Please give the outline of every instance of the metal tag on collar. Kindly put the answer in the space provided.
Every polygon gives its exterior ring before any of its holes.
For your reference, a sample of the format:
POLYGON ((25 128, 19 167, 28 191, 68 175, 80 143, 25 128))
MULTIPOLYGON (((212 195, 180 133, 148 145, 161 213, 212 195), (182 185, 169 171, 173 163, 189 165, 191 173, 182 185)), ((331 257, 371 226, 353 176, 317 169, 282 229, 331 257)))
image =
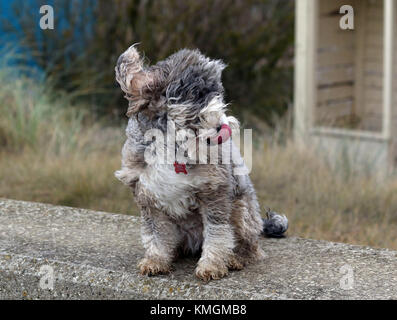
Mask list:
POLYGON ((182 173, 184 173, 186 176, 188 173, 186 169, 186 165, 182 163, 178 163, 176 160, 174 163, 174 167, 175 171, 177 174, 182 173))

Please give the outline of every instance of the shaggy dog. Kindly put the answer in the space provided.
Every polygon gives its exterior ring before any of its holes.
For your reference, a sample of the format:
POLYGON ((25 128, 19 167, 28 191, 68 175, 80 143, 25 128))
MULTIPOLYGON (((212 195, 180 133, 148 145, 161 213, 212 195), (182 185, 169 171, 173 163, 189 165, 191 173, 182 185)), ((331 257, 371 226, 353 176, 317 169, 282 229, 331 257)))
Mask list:
MULTIPOLYGON (((272 236, 282 236, 288 225, 287 218, 268 211, 268 219, 262 219, 254 188, 248 175, 244 170, 244 163, 230 136, 231 132, 239 131, 238 122, 235 118, 225 116, 226 106, 223 100, 224 90, 221 81, 221 74, 225 66, 221 61, 208 59, 197 50, 183 49, 152 66, 145 65, 134 45, 119 57, 116 68, 116 79, 129 100, 127 138, 122 151, 122 168, 115 173, 116 177, 132 189, 142 217, 142 239, 146 254, 139 264, 141 274, 152 275, 168 273, 171 269, 171 264, 178 254, 201 254, 195 272, 196 276, 205 281, 222 278, 231 270, 240 270, 248 263, 261 259, 264 255, 258 241, 261 233, 272 236), (170 129, 193 133, 194 138, 185 143, 172 143, 170 129), (216 153, 215 162, 211 160, 207 148, 219 151, 222 147, 228 150, 216 153), (157 133, 156 142, 148 141, 147 132, 157 133), (164 153, 173 160, 166 162, 155 156, 164 153), (226 153, 234 155, 230 161, 223 161, 226 153), (200 163, 193 155, 199 154, 200 163)), ((180 136, 178 132, 175 139, 181 141, 180 136)))

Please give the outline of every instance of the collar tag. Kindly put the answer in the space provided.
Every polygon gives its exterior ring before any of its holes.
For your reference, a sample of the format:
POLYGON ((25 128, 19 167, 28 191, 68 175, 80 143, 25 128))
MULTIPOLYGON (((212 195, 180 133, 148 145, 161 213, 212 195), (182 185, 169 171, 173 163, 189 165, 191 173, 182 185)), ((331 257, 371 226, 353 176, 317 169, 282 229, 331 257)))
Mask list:
POLYGON ((186 176, 188 173, 186 169, 186 165, 182 163, 178 163, 176 160, 174 164, 175 171, 177 174, 182 173, 184 173, 186 176))

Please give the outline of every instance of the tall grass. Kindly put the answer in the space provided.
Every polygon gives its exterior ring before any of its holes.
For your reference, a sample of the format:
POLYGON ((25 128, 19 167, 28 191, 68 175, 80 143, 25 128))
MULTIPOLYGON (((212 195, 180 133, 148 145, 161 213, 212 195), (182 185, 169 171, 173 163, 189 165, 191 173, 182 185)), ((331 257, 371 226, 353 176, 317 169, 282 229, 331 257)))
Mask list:
POLYGON ((290 220, 290 234, 312 238, 367 245, 378 247, 387 247, 397 249, 397 240, 395 232, 397 225, 397 181, 394 177, 380 182, 377 178, 367 175, 347 174, 344 168, 333 169, 319 158, 317 154, 298 148, 289 140, 285 145, 274 144, 267 148, 266 152, 257 151, 254 160, 253 176, 259 199, 262 204, 286 213, 290 220))
MULTIPOLYGON (((107 126, 104 122, 93 118, 83 107, 71 105, 67 95, 53 91, 49 82, 24 76, 18 70, 2 67, 0 71, 0 197, 36 201, 129 214, 138 214, 132 200, 131 192, 114 178, 113 173, 120 165, 120 153, 124 137, 124 128, 107 126)), ((340 168, 335 171, 315 154, 295 147, 289 135, 290 119, 281 119, 274 130, 269 130, 257 140, 256 144, 262 146, 255 149, 252 176, 261 205, 286 214, 290 220, 289 235, 391 248, 397 249, 397 239, 395 232, 397 225, 397 181, 394 177, 382 182, 365 175, 344 174, 351 171, 340 168), (339 175, 338 170, 345 173, 339 175)))
POLYGON ((7 66, 8 55, 3 60, 4 65, 0 69, 0 100, 1 104, 0 113, 0 140, 2 149, 10 151, 21 151, 26 148, 35 149, 44 145, 50 150, 60 150, 56 146, 62 145, 66 151, 76 140, 81 131, 81 125, 84 114, 84 110, 78 110, 71 108, 68 102, 67 96, 60 93, 55 94, 49 82, 45 82, 39 72, 33 69, 23 70, 16 67, 11 67, 7 66))
POLYGON ((122 128, 109 127, 89 114, 85 107, 72 105, 66 94, 52 89, 51 83, 40 78, 40 74, 26 76, 23 70, 3 66, 0 70, 0 197, 46 202, 63 205, 130 213, 134 209, 128 190, 116 181, 112 173, 119 167, 123 132, 122 128))

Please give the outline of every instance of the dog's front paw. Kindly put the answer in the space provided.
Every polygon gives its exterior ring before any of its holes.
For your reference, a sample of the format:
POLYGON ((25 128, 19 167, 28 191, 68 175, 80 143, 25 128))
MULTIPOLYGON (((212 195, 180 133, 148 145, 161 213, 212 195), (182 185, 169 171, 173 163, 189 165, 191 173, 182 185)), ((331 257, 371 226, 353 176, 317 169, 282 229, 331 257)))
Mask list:
POLYGON ((213 264, 213 263, 205 261, 200 261, 197 267, 196 268, 195 273, 198 278, 206 282, 210 281, 211 280, 218 280, 224 277, 228 274, 228 269, 226 265, 213 264))
POLYGON ((138 267, 139 268, 142 275, 146 275, 151 276, 162 274, 168 274, 171 270, 171 268, 169 264, 161 261, 148 258, 144 258, 139 262, 138 267))

